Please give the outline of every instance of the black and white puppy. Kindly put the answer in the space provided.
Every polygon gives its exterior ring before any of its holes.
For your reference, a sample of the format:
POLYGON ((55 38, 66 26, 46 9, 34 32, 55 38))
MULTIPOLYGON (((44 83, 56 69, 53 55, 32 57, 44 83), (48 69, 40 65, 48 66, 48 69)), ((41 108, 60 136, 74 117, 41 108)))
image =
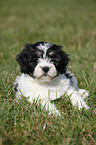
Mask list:
POLYGON ((59 115, 60 117, 60 113, 56 108, 54 104, 49 101, 54 100, 55 100, 59 98, 64 95, 66 96, 70 96, 70 99, 73 105, 73 106, 77 106, 81 110, 83 106, 87 109, 89 109, 84 100, 81 96, 85 97, 88 96, 88 92, 86 90, 80 89, 78 88, 77 81, 73 74, 72 73, 67 71, 67 65, 69 61, 69 59, 68 54, 61 50, 61 46, 58 46, 58 45, 45 42, 38 42, 34 44, 26 44, 24 49, 21 53, 17 55, 17 60, 20 65, 21 69, 21 76, 17 76, 16 81, 15 79, 14 85, 17 90, 15 95, 17 99, 22 97, 22 95, 28 99, 31 103, 35 100, 40 100, 41 102, 42 108, 45 107, 45 109, 54 115, 59 115))

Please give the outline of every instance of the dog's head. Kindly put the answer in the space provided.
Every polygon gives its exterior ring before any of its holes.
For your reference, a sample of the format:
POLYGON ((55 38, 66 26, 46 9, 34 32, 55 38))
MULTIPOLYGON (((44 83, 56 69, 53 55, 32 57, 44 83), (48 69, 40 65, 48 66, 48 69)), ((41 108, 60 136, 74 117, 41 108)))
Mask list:
POLYGON ((63 51, 61 50, 61 46, 58 46, 58 45, 45 42, 38 42, 34 44, 26 44, 24 49, 21 53, 17 55, 17 60, 20 65, 21 68, 21 72, 24 73, 28 74, 35 79, 36 79, 42 82, 48 82, 50 81, 57 76, 66 72, 66 67, 69 61, 68 55, 63 51))

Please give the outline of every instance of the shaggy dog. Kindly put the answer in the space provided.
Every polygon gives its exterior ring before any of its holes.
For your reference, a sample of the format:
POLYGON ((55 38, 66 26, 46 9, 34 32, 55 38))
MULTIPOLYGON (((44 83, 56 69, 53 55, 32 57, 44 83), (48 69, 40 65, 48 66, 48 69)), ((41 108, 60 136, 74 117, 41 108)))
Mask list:
POLYGON ((14 84, 16 90, 16 94, 15 95, 17 99, 21 99, 22 95, 28 99, 28 101, 32 103, 34 99, 35 100, 41 101, 41 107, 47 109, 45 110, 49 112, 49 114, 58 115, 60 116, 60 113, 56 108, 54 104, 49 101, 54 100, 55 100, 59 98, 64 95, 67 97, 69 96, 71 101, 73 105, 74 106, 78 107, 79 110, 83 108, 89 109, 89 108, 86 104, 83 98, 87 96, 88 96, 88 92, 86 90, 80 89, 78 87, 77 81, 73 74, 67 70, 67 65, 69 61, 69 59, 68 54, 61 50, 61 46, 58 45, 45 42, 38 42, 34 44, 26 44, 24 49, 21 53, 17 55, 17 61, 19 64, 21 68, 21 76, 17 76, 16 80, 14 84))

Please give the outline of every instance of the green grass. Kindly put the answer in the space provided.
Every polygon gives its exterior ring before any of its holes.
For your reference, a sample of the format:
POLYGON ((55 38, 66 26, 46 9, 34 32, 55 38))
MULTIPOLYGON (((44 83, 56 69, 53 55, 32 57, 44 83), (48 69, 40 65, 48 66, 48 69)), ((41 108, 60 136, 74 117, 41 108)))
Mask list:
POLYGON ((44 144, 49 145, 49 144, 56 145, 94 145, 96 142, 96 1, 94 0, 29 0, 0 0, 0 145, 22 145, 44 144), (41 40, 62 45, 65 51, 70 54, 71 61, 68 67, 75 75, 79 83, 79 87, 89 90, 90 94, 86 100, 90 107, 90 111, 79 111, 74 109, 71 104, 70 101, 63 97, 57 101, 54 102, 58 109, 61 111, 64 118, 53 117, 52 115, 48 115, 44 110, 42 112, 40 107, 35 103, 31 105, 26 99, 22 99, 18 104, 15 100, 13 90, 13 83, 16 77, 20 72, 19 67, 15 59, 16 55, 21 51, 25 43, 33 43, 41 40))

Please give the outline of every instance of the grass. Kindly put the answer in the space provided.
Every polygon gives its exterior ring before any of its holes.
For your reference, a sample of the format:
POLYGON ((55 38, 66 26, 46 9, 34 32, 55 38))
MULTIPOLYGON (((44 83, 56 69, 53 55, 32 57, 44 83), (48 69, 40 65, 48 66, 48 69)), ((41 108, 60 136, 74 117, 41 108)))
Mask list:
POLYGON ((0 145, 12 145, 22 145, 42 144, 50 145, 48 144, 56 145, 54 144, 73 145, 94 145, 96 142, 96 0, 74 0, 70 1, 66 0, 18 0, 15 1, 11 0, 6 1, 6 0, 0 1, 0 145), (35 102, 32 106, 24 97, 18 104, 15 100, 13 90, 13 83, 16 77, 20 72, 19 66, 16 62, 15 58, 17 54, 21 51, 24 44, 27 43, 33 43, 41 40, 58 44, 63 45, 63 49, 70 54, 71 61, 68 67, 75 75, 77 78, 79 83, 79 87, 89 90, 90 94, 86 100, 90 107, 89 111, 84 110, 80 111, 72 107, 70 101, 63 97, 57 101, 54 102, 58 109, 61 111, 64 118, 53 117, 52 115, 48 115, 44 110, 42 112, 40 106, 37 106, 35 102))

